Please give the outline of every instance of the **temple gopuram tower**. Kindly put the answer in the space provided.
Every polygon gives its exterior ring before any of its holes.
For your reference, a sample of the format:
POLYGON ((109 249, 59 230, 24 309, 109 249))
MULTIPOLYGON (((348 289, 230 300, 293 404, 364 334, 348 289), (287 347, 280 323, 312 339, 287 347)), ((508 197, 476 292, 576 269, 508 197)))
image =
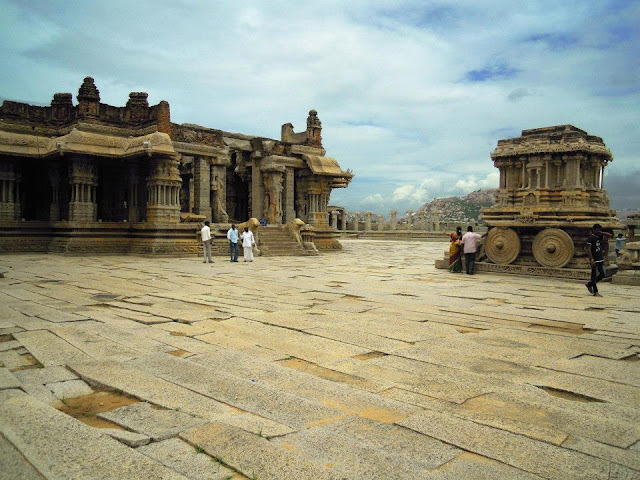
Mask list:
POLYGON ((602 139, 570 125, 563 125, 521 131, 521 137, 501 140, 490 156, 500 172, 499 191, 494 205, 481 211, 484 222, 490 230, 483 247, 488 260, 478 263, 480 270, 580 278, 585 278, 590 272, 586 254, 586 239, 592 226, 598 222, 607 230, 624 228, 609 205, 609 199, 603 186, 604 168, 614 159, 602 139))

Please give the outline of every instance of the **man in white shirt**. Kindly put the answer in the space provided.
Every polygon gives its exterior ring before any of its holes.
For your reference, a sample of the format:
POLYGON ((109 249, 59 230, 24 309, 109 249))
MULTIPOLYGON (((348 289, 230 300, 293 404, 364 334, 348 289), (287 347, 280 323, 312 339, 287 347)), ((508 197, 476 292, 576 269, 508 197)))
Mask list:
POLYGON ((474 274, 475 258, 477 250, 476 241, 481 238, 487 235, 486 233, 482 235, 474 232, 472 226, 468 226, 467 231, 463 236, 461 242, 463 245, 463 251, 465 256, 466 270, 466 274, 474 274))
POLYGON ((253 233, 246 226, 241 236, 244 254, 244 262, 253 262, 253 251, 252 249, 255 244, 255 241, 253 233))
POLYGON ((238 257, 239 252, 238 241, 239 237, 237 228, 233 223, 227 233, 227 237, 229 241, 229 246, 230 262, 238 262, 238 257))
POLYGON ((213 263, 211 252, 211 234, 209 224, 210 226, 210 221, 205 221, 204 225, 200 231, 203 245, 203 251, 204 259, 203 263, 213 263))

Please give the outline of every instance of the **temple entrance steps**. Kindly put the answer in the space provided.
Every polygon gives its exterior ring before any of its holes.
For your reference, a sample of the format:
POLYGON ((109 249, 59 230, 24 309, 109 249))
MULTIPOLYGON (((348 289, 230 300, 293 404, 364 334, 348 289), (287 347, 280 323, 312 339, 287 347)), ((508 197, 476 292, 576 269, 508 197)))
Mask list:
POLYGON ((263 256, 297 256, 308 255, 307 251, 296 240, 292 235, 280 226, 274 225, 274 226, 259 227, 255 233, 257 246, 261 251, 263 256))

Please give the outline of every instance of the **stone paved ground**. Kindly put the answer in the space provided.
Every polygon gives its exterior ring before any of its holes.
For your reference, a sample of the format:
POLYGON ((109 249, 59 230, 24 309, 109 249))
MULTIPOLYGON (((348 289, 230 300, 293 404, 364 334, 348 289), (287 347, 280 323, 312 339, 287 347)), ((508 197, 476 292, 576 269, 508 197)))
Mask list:
POLYGON ((203 265, 198 258, 78 257, 27 255, 0 257, 0 269, 9 271, 0 286, 0 479, 129 479, 454 479, 469 478, 640 479, 640 288, 602 284, 603 298, 589 297, 583 285, 560 280, 489 275, 455 275, 432 267, 445 248, 444 244, 344 241, 344 252, 309 258, 258 258, 254 264, 232 264, 219 257, 213 265, 203 265))

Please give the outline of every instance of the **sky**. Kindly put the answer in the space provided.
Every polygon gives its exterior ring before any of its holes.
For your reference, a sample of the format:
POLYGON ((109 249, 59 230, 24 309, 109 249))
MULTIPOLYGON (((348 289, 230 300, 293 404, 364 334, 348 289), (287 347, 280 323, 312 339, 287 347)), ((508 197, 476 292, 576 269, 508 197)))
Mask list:
POLYGON ((166 99, 170 104, 172 121, 279 139, 281 124, 292 122, 296 131, 305 130, 308 110, 316 109, 323 124, 323 143, 328 155, 356 174, 349 188, 334 191, 330 203, 361 211, 413 210, 435 198, 466 194, 472 190, 497 187, 498 175, 489 156, 499 139, 520 136, 520 130, 567 123, 602 137, 615 158, 606 171, 605 184, 614 208, 640 208, 640 2, 627 0, 531 1, 483 0, 316 0, 312 2, 199 0, 108 1, 0 0, 0 98, 49 105, 54 92, 76 92, 86 75, 94 77, 103 102, 122 107, 131 91, 147 91, 152 105, 166 99))

